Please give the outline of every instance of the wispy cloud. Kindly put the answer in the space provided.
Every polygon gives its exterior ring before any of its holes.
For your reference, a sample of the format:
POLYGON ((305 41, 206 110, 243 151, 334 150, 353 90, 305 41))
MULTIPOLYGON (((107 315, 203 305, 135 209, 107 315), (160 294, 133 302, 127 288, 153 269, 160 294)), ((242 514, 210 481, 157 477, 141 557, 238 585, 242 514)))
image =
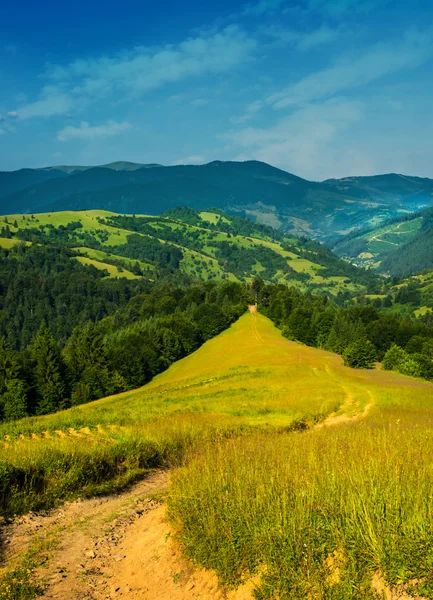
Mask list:
POLYGON ((191 164, 193 165, 202 164, 206 162, 206 160, 204 156, 200 155, 192 155, 185 158, 177 160, 172 164, 175 165, 187 165, 191 164))
POLYGON ((360 103, 344 98, 335 98, 319 105, 315 104, 308 105, 279 120, 277 124, 269 128, 260 128, 248 127, 241 130, 228 132, 222 137, 231 141, 234 148, 242 148, 243 156, 259 159, 306 176, 310 176, 314 173, 329 173, 331 156, 339 164, 338 158, 329 151, 333 143, 340 133, 362 118, 363 111, 360 103))
POLYGON ((36 117, 47 117, 63 115, 73 108, 74 100, 71 96, 63 92, 55 86, 45 86, 42 91, 39 100, 27 104, 23 106, 14 114, 22 120, 30 119, 36 117))
POLYGON ((265 13, 274 12, 279 9, 285 4, 287 3, 287 0, 259 0, 258 2, 252 3, 247 4, 241 14, 248 16, 255 16, 259 17, 265 14, 265 13))
POLYGON ((44 86, 38 99, 17 109, 20 118, 24 119, 69 113, 75 108, 85 106, 87 103, 113 96, 119 99, 138 98, 165 85, 191 77, 224 73, 245 63, 252 56, 257 42, 235 25, 231 25, 220 31, 189 38, 177 45, 168 45, 160 48, 138 47, 114 56, 101 56, 95 59, 80 59, 65 65, 50 65, 43 76, 50 81, 50 85, 44 86))
POLYGON ((81 140, 90 140, 98 138, 109 137, 123 133, 131 128, 131 124, 127 121, 119 123, 112 121, 108 121, 106 124, 97 126, 91 126, 86 122, 82 122, 79 127, 69 126, 65 127, 57 133, 57 140, 64 142, 78 139, 81 140))
POLYGON ((18 118, 18 113, 15 111, 11 111, 7 112, 7 117, 11 118, 12 119, 18 118))
POLYGON ((340 28, 332 28, 327 25, 322 24, 319 28, 308 31, 302 31, 289 28, 285 28, 280 25, 270 25, 262 28, 261 33, 273 40, 272 45, 275 47, 281 46, 283 47, 288 46, 300 51, 308 51, 323 45, 335 42, 341 34, 340 28))
POLYGON ((309 10, 320 12, 334 18, 341 18, 349 13, 360 14, 366 14, 374 10, 377 10, 390 4, 392 4, 393 0, 309 0, 307 6, 309 10))
POLYGON ((433 30, 418 31, 414 29, 407 32, 403 38, 397 43, 381 43, 374 46, 357 58, 340 60, 332 66, 307 76, 296 83, 288 86, 281 91, 268 97, 266 102, 279 109, 291 106, 295 106, 332 96, 346 90, 364 85, 406 68, 415 68, 433 56, 433 30))
POLYGON ((240 116, 234 117, 231 118, 231 122, 235 124, 242 124, 251 120, 257 112, 258 112, 262 109, 264 105, 263 101, 258 100, 253 102, 247 106, 244 114, 240 116))

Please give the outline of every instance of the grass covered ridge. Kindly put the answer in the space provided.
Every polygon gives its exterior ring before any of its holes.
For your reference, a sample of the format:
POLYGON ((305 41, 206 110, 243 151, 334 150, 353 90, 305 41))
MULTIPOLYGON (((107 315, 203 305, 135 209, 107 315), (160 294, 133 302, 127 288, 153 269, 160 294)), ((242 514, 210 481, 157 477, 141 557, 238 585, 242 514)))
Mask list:
POLYGON ((223 582, 234 585, 255 573, 262 576, 255 596, 261 599, 322 599, 377 598, 370 584, 375 573, 391 585, 412 588, 427 598, 433 598, 431 575, 433 564, 433 483, 432 386, 392 372, 349 370, 337 355, 286 340, 265 316, 245 314, 230 328, 172 366, 141 389, 103 399, 56 414, 4 424, 0 428, 3 447, 0 452, 0 506, 4 515, 50 506, 72 496, 106 492, 121 487, 156 466, 177 465, 169 498, 169 514, 187 553, 200 564, 215 569, 223 582), (338 426, 315 427, 329 417, 343 416, 338 426))

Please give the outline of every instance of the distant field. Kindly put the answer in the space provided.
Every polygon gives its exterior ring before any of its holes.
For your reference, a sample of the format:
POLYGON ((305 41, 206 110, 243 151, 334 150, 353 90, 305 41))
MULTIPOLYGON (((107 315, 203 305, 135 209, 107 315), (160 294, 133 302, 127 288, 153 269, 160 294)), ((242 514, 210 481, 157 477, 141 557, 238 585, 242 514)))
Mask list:
MULTIPOLYGON (((9 249, 15 245, 20 242, 19 240, 6 238, 0 238, 0 247, 9 249)), ((28 245, 29 245, 28 241, 27 244, 28 245)))
POLYGON ((138 279, 140 276, 135 275, 129 271, 124 269, 123 268, 121 272, 116 266, 109 264, 101 262, 97 260, 86 257, 79 256, 75 258, 82 264, 93 266, 100 270, 108 271, 110 278, 116 278, 123 277, 127 279, 138 279))

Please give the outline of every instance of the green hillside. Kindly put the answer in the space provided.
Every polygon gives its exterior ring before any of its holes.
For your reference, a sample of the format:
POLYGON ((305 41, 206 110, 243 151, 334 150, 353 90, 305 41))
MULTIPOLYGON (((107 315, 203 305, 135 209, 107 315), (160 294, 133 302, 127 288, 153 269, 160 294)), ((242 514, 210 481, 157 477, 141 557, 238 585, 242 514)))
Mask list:
MULTIPOLYGON (((3 514, 53 506, 60 500, 118 489, 157 466, 173 467, 172 482, 166 501, 172 526, 185 551, 196 563, 216 571, 222 583, 234 586, 254 576, 257 595, 264 600, 277 597, 303 600, 308 597, 328 599, 378 599, 378 581, 390 594, 404 586, 424 598, 432 598, 432 495, 432 385, 383 370, 354 370, 343 366, 340 356, 284 339, 268 318, 252 312, 241 317, 232 327, 168 369, 143 388, 116 395, 51 415, 2 424, 0 462, 4 484, 1 500, 3 514)), ((30 580, 39 581, 40 571, 32 573, 32 565, 40 565, 40 557, 26 558, 26 569, 14 586, 31 589, 30 580)), ((12 575, 0 585, 0 593, 10 584, 12 575)), ((35 551, 49 559, 43 547, 35 551)))
POLYGON ((0 232, 9 247, 13 242, 60 244, 68 247, 80 262, 108 271, 110 277, 130 277, 144 276, 152 280, 171 274, 185 275, 200 281, 220 280, 249 282, 259 275, 263 280, 294 285, 302 289, 325 292, 334 296, 340 293, 353 295, 375 281, 375 277, 340 260, 323 246, 305 239, 289 238, 267 226, 212 210, 197 212, 191 209, 179 208, 159 217, 140 215, 120 215, 107 211, 70 211, 0 217, 0 232))
POLYGON ((230 213, 248 217, 292 235, 302 235, 321 240, 331 240, 366 226, 376 226, 387 219, 433 205, 433 180, 391 175, 363 178, 347 178, 322 182, 309 181, 259 161, 233 162, 216 161, 201 166, 183 165, 176 166, 144 165, 121 161, 97 167, 73 166, 48 167, 41 170, 23 170, 11 173, 0 173, 0 213, 8 214, 13 211, 24 213, 89 209, 104 209, 118 213, 157 214, 183 204, 198 210, 207 210, 210 206, 230 213))
POLYGON ((395 219, 379 227, 370 229, 364 233, 352 234, 331 245, 336 254, 355 265, 373 268, 390 275, 398 277, 412 275, 433 267, 433 210, 428 209, 423 211, 395 219))

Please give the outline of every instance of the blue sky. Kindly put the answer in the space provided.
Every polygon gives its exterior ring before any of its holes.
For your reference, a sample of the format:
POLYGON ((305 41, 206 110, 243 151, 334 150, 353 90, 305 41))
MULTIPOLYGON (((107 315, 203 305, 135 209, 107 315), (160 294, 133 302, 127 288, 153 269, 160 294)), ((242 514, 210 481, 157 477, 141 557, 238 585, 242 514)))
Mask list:
POLYGON ((429 0, 257 0, 246 3, 234 0, 196 0, 149 2, 145 0, 59 2, 19 0, 3 6, 0 23, 0 170, 61 164, 101 164, 117 160, 167 164, 200 163, 216 160, 262 160, 306 178, 315 179, 394 172, 433 177, 433 3, 429 0))

